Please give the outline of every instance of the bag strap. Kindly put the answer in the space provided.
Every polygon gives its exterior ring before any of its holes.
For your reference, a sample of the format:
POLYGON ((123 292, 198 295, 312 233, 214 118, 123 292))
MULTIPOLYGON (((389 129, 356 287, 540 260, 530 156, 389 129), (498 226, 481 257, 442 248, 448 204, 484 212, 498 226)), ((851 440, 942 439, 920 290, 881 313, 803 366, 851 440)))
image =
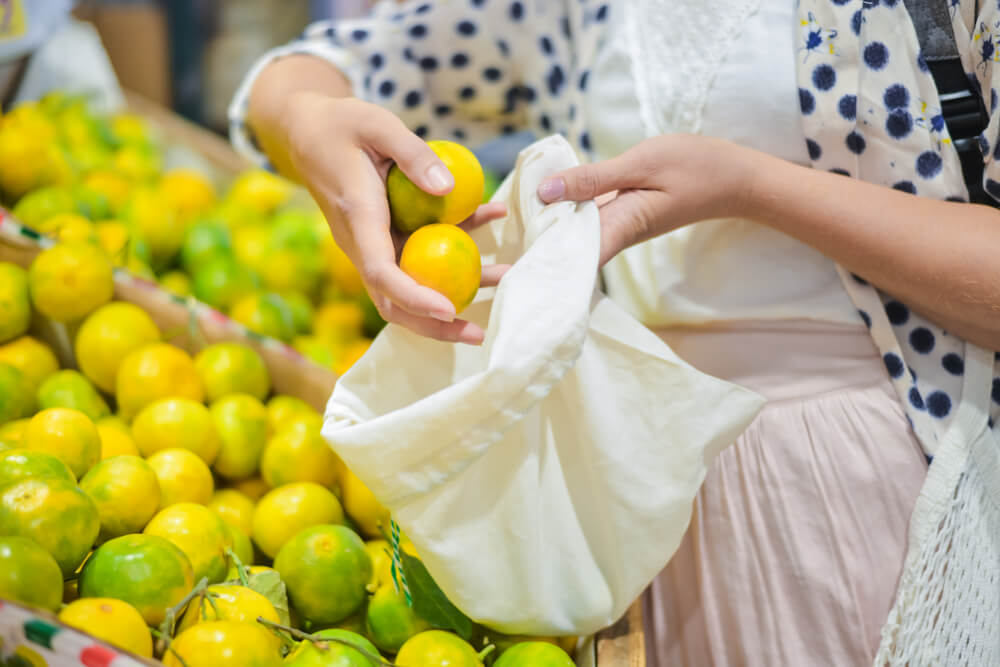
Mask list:
POLYGON ((982 185, 984 164, 978 138, 988 125, 989 117, 981 96, 974 87, 961 62, 951 20, 951 11, 947 0, 903 0, 916 29, 922 53, 936 84, 942 108, 942 116, 959 156, 964 178, 971 202, 1000 207, 1000 202, 996 201, 985 192, 982 185))

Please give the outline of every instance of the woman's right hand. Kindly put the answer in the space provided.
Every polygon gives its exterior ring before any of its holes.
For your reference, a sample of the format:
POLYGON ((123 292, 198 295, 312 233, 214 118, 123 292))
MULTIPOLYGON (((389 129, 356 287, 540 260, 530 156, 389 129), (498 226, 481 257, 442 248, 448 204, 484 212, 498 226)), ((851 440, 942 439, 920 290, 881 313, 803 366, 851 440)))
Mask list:
MULTIPOLYGON (((310 91, 290 93, 285 103, 278 130, 285 148, 284 171, 291 171, 310 191, 328 221, 335 241, 352 260, 382 317, 421 334, 441 340, 475 344, 482 343, 484 333, 479 326, 456 318, 455 308, 445 296, 414 281, 396 265, 403 238, 391 226, 385 184, 389 169, 394 163, 417 185, 431 194, 444 195, 454 187, 453 176, 425 142, 407 129, 400 119, 384 108, 349 97, 337 97, 310 91)), ((463 226, 471 228, 506 214, 503 205, 491 204, 482 207, 463 226)), ((497 283, 502 267, 484 267, 483 287, 497 283)))

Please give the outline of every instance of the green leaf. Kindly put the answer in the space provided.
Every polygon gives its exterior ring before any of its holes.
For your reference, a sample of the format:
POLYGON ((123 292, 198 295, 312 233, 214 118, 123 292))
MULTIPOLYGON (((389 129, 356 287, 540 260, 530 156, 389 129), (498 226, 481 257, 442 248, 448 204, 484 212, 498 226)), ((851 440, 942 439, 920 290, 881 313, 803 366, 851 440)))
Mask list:
POLYGON ((251 574, 248 579, 249 588, 267 598, 271 602, 278 614, 281 623, 285 625, 290 624, 287 593, 285 585, 276 571, 268 571, 251 574))
POLYGON ((412 597, 412 607, 417 614, 435 628, 453 631, 467 641, 472 638, 474 623, 449 600, 433 579, 421 561, 409 554, 402 552, 403 571, 412 597))

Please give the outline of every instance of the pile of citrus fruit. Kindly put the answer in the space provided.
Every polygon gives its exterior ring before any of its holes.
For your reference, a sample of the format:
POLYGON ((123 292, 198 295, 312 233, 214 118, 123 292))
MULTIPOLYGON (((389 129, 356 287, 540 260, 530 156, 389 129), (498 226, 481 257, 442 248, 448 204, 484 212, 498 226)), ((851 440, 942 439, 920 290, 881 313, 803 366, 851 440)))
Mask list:
POLYGON ((0 203, 12 210, 14 217, 37 232, 65 241, 88 243, 105 251, 116 264, 181 296, 191 296, 227 314, 257 332, 292 344, 310 359, 341 373, 361 356, 383 323, 365 291, 357 271, 333 240, 323 216, 301 189, 264 170, 246 170, 222 190, 207 175, 190 168, 164 169, 165 149, 143 118, 126 114, 107 117, 92 113, 81 100, 53 94, 37 102, 21 104, 0 118, 0 203))
MULTIPOLYGON (((60 620, 132 653, 183 667, 322 666, 359 667, 389 663, 404 667, 569 666, 573 664, 558 640, 531 641, 492 634, 487 646, 474 646, 453 633, 437 629, 413 610, 397 577, 387 533, 389 513, 322 439, 320 414, 297 397, 272 394, 268 368, 253 348, 237 342, 209 344, 193 354, 169 343, 145 310, 131 303, 112 300, 112 262, 100 248, 85 240, 63 242, 38 254, 28 269, 0 261, 0 596, 58 614, 60 620), (59 322, 70 336, 72 352, 62 363, 41 333, 47 321, 59 322)), ((402 536, 398 550, 416 559, 414 547, 402 536)))

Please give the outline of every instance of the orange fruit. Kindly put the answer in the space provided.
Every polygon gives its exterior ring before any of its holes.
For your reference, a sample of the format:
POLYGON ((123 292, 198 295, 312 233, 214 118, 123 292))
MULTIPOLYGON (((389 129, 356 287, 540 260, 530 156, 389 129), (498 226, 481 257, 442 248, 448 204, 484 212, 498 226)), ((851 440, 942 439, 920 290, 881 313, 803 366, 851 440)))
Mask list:
POLYGON ((214 489, 214 481, 208 466, 197 454, 185 449, 174 448, 161 450, 149 457, 147 461, 156 474, 160 489, 160 509, 177 503, 188 502, 203 504, 210 502, 214 489))
POLYGON ((203 402, 204 390, 192 359, 184 350, 166 343, 150 343, 131 352, 122 361, 117 373, 115 387, 119 410, 124 420, 129 421, 145 406, 161 398, 186 398, 196 402, 203 402))
POLYGON ((516 644, 502 653, 498 660, 494 663, 494 667, 575 667, 575 663, 565 651, 555 644, 544 641, 527 641, 516 644))
POLYGON ((454 177, 455 185, 449 193, 439 196, 429 194, 420 189, 395 164, 389 171, 386 186, 393 225, 402 233, 411 233, 422 226, 436 223, 456 225, 474 213, 483 198, 485 183, 482 167, 474 154, 459 144, 447 141, 431 141, 427 144, 438 156, 454 177))
POLYGON ((0 489, 15 482, 30 479, 59 479, 75 484, 77 480, 67 465, 59 458, 52 454, 46 452, 15 448, 7 450, 0 451, 0 489))
POLYGON ((84 598, 72 602, 59 612, 58 617, 65 624, 83 631, 114 646, 144 657, 152 657, 152 636, 141 614, 131 605, 123 601, 112 598, 84 598))
POLYGON ((270 380, 267 368, 260 354, 249 346, 239 343, 228 342, 209 345, 200 351, 194 358, 195 366, 205 388, 206 398, 210 402, 235 393, 249 394, 260 401, 264 401, 270 390, 270 380))
POLYGON ((332 639, 341 641, 301 642, 285 660, 284 667, 372 667, 375 663, 367 656, 378 656, 378 650, 370 641, 360 634, 340 628, 330 628, 311 633, 319 639, 332 639), (351 647, 359 647, 361 651, 351 647))
POLYGON ((330 488, 334 487, 338 481, 343 464, 333 450, 321 435, 322 419, 318 416, 310 416, 293 422, 273 435, 266 444, 260 463, 261 476, 273 488, 293 482, 314 482, 330 488))
POLYGON ((107 597, 123 600, 136 608, 150 626, 156 626, 163 622, 167 609, 177 604, 195 584, 192 567, 186 555, 177 547, 162 537, 140 534, 131 534, 111 540, 99 547, 87 560, 79 575, 79 591, 82 598, 107 597))
POLYGON ((475 299, 481 280, 481 257, 474 241, 464 230, 452 225, 433 224, 422 227, 413 233, 405 243, 400 259, 400 268, 418 283, 441 293, 451 301, 459 313, 475 299))
POLYGON ((274 561, 274 568, 285 582, 291 602, 304 619, 319 625, 331 625, 343 620, 358 610, 365 602, 367 595, 366 586, 371 577, 372 565, 361 540, 351 529, 336 525, 316 525, 299 532, 283 546, 274 561))
POLYGON ((256 503, 272 488, 259 476, 233 482, 229 486, 233 489, 245 495, 256 503))
MULTIPOLYGON (((273 605, 264 596, 249 588, 240 585, 216 584, 206 588, 206 597, 197 598, 187 607, 177 631, 181 632, 200 623, 219 621, 231 621, 247 623, 255 623, 258 616, 275 623, 280 623, 280 619, 273 605)), ((277 635, 272 635, 276 644, 281 645, 277 635)))
POLYGON ((31 299, 36 309, 44 315, 56 321, 69 322, 81 319, 100 306, 111 300, 114 288, 112 264, 102 249, 91 243, 62 243, 41 252, 30 265, 28 277, 31 299))
POLYGON ((12 600, 32 606, 54 611, 60 606, 63 594, 63 576, 58 564, 48 552, 31 539, 19 536, 0 537, 0 598, 12 600))
POLYGON ((281 642, 275 642, 275 635, 259 624, 230 621, 214 621, 195 625, 177 636, 164 656, 163 662, 166 667, 281 667, 282 660, 279 648, 281 642))
POLYGON ((141 454, 147 457, 165 449, 181 448, 192 451, 210 465, 214 462, 220 451, 221 443, 215 428, 211 413, 202 403, 185 398, 166 398, 148 404, 136 416, 132 425, 132 435, 141 454))
POLYGON ((430 629, 430 625, 425 620, 418 616, 406 600, 402 592, 397 592, 394 585, 390 583, 379 587, 369 601, 366 613, 366 626, 367 634, 380 649, 389 653, 396 653, 408 639, 419 633, 430 629))
POLYGON ((225 551, 232 547, 232 538, 226 524, 213 512, 205 506, 192 503, 178 503, 161 510, 149 522, 143 530, 143 534, 162 537, 170 541, 184 552, 191 564, 196 582, 207 576, 209 583, 216 583, 224 580, 228 567, 228 557, 225 551))
POLYGON ((67 408, 50 408, 37 413, 26 426, 21 443, 22 447, 30 450, 47 452, 60 458, 68 465, 78 480, 101 458, 101 440, 94 423, 82 412, 67 408))
POLYGON ((141 308, 131 303, 118 301, 103 306, 92 313, 82 324, 76 338, 75 345, 76 358, 81 371, 98 387, 105 392, 113 393, 119 368, 124 358, 134 351, 149 343, 160 340, 160 331, 150 316, 141 308))
POLYGON ((482 667, 482 662, 472 646, 454 634, 439 630, 429 630, 411 637, 402 647, 396 657, 395 664, 402 667, 482 667))
MULTIPOLYGON (((253 520, 255 509, 255 502, 243 493, 235 489, 221 489, 214 494, 207 506, 228 524, 238 529, 247 535, 252 534, 253 520)), ((2 454, 0 454, 0 460, 2 460, 2 454)))
POLYGON ((158 480, 152 467, 144 460, 136 456, 124 455, 101 460, 80 480, 80 488, 89 495, 97 507, 101 522, 101 532, 99 538, 102 542, 112 538, 141 531, 157 511, 160 500, 160 492, 158 480))
POLYGON ((282 486, 271 491, 260 500, 254 512, 252 520, 252 538, 263 553, 273 559, 285 543, 302 530, 313 525, 341 523, 344 518, 341 506, 335 495, 327 489, 312 482, 301 482, 282 486))

